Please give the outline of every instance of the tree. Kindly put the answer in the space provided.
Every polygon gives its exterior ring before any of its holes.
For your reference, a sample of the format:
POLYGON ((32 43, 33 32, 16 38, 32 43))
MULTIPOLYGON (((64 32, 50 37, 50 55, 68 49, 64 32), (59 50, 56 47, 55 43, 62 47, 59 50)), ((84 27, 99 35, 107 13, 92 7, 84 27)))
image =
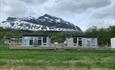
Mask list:
POLYGON ((4 29, 0 27, 0 40, 4 37, 5 33, 4 29))
POLYGON ((90 35, 94 35, 98 37, 98 44, 102 46, 107 45, 109 46, 110 44, 110 39, 113 37, 115 37, 115 26, 111 26, 108 28, 98 28, 94 26, 95 27, 90 27, 90 28, 86 30, 85 34, 90 35))

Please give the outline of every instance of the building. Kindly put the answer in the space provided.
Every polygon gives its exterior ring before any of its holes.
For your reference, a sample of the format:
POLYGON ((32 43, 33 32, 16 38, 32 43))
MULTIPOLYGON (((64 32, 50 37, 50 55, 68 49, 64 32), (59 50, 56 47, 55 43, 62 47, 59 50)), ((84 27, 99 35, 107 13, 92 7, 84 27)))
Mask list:
POLYGON ((97 37, 95 36, 79 36, 75 35, 77 36, 73 36, 66 38, 66 43, 67 47, 73 47, 86 48, 96 48, 98 46, 97 41, 97 37))
POLYGON ((25 35, 24 33, 20 39, 13 38, 9 40, 6 40, 5 43, 8 44, 12 45, 13 46, 14 44, 14 47, 18 47, 17 46, 21 48, 25 47, 23 48, 30 47, 34 47, 43 48, 41 47, 45 48, 45 47, 49 49, 50 48, 55 48, 53 49, 58 48, 67 48, 65 47, 70 48, 68 47, 72 48, 76 47, 74 48, 97 48, 98 46, 97 41, 97 37, 95 36, 91 36, 77 35, 70 36, 66 37, 66 38, 65 42, 60 44, 61 43, 57 44, 52 44, 51 41, 51 36, 44 34, 38 34, 30 33, 26 33, 25 35))
POLYGON ((51 41, 50 36, 46 35, 40 35, 30 34, 26 34, 22 36, 22 42, 21 46, 24 47, 50 47, 51 45, 51 41))
POLYGON ((111 38, 111 48, 115 48, 115 37, 113 38, 111 38))
POLYGON ((21 43, 21 38, 9 38, 11 39, 7 39, 3 42, 6 44, 13 45, 20 45, 21 43))

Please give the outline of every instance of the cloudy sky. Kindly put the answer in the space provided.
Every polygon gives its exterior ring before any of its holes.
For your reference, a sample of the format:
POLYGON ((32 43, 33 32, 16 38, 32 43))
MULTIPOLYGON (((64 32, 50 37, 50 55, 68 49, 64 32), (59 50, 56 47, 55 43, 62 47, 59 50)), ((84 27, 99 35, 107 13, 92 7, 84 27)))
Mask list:
POLYGON ((78 26, 83 30, 85 30, 90 27, 92 26, 103 27, 107 27, 111 25, 115 25, 115 0, 0 0, 0 22, 4 20, 8 17, 10 16, 17 17, 23 17, 32 16, 37 18, 38 17, 46 13, 52 15, 52 16, 56 16, 64 19, 65 20, 66 20, 78 26))

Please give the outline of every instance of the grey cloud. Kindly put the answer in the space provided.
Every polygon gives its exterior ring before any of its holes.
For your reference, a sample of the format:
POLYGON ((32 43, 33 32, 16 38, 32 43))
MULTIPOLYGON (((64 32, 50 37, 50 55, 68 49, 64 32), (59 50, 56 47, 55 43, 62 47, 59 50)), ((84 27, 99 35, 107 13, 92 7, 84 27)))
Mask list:
POLYGON ((88 24, 90 26, 88 27, 95 26, 96 26, 100 28, 104 27, 105 28, 110 26, 111 25, 115 25, 115 23, 113 19, 93 19, 91 20, 90 20, 88 24))
POLYGON ((81 0, 82 4, 81 2, 81 7, 90 8, 98 8, 106 6, 112 3, 111 2, 110 0, 81 0))
POLYGON ((86 11, 91 8, 95 8, 95 9, 97 8, 101 8, 107 6, 111 4, 111 1, 109 0, 67 0, 69 1, 65 0, 58 1, 60 0, 56 1, 55 2, 52 6, 50 5, 49 7, 47 3, 46 4, 46 8, 52 11, 57 12, 55 11, 60 12, 70 12, 81 13, 86 11))
POLYGON ((21 8, 23 7, 17 6, 19 7, 15 7, 11 8, 14 9, 6 12, 9 16, 18 16, 16 17, 26 16, 28 12, 28 11, 26 7, 21 8))
MULTIPOLYGON (((0 0, 0 22, 1 20, 1 19, 11 16, 19 16, 17 17, 24 16, 34 16, 39 17, 39 16, 44 14, 46 13, 56 16, 61 17, 66 20, 76 24, 77 25, 84 28, 85 27, 89 28, 89 25, 97 25, 98 21, 98 20, 95 19, 98 18, 98 19, 103 17, 114 16, 115 10, 115 0, 0 0), (90 15, 91 17, 88 19, 87 19, 90 15), (90 21, 93 20, 92 22, 87 22, 90 21), (97 21, 96 23, 94 22, 97 21), (78 17, 75 17, 76 16, 78 17), (92 24, 93 23, 95 24, 92 24)), ((104 22, 102 25, 106 25, 103 27, 107 26, 104 22)), ((99 20, 100 25, 101 27, 101 23, 99 20)), ((108 20, 107 18, 106 20, 108 20)))
POLYGON ((115 18, 115 2, 112 6, 99 10, 93 13, 95 14, 91 15, 96 18, 103 18, 110 17, 115 18))
POLYGON ((36 5, 39 5, 40 3, 40 5, 48 1, 49 0, 20 0, 25 3, 31 4, 34 5, 32 4, 36 5))
POLYGON ((93 8, 99 8, 104 7, 112 3, 111 2, 110 0, 67 0, 69 1, 65 0, 60 0, 62 1, 57 0, 0 0, 1 1, 3 2, 1 3, 5 5, 2 6, 6 7, 4 6, 8 6, 12 9, 10 10, 5 11, 6 13, 7 14, 15 16, 15 15, 18 16, 27 14, 28 15, 27 11, 28 12, 31 14, 36 14, 38 15, 40 13, 46 13, 44 12, 49 13, 54 13, 52 14, 58 13, 60 14, 65 13, 69 13, 67 12, 72 13, 79 13, 86 12, 88 9, 93 8))
POLYGON ((6 0, 8 1, 2 0, 0 1, 2 2, 1 9, 3 10, 0 11, 1 15, 3 14, 11 16, 25 16, 23 15, 27 14, 28 10, 26 6, 27 5, 22 2, 18 0, 15 0, 13 3, 12 0, 6 0))

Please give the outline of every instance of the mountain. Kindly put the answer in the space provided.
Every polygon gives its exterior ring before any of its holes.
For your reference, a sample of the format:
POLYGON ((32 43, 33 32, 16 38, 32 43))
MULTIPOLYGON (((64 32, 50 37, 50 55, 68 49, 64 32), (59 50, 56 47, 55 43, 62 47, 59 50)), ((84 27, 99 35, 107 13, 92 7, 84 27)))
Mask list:
POLYGON ((15 17, 9 17, 6 19, 7 20, 0 23, 0 27, 6 28, 7 30, 7 28, 20 30, 24 30, 37 31, 81 31, 81 29, 77 26, 76 26, 73 24, 69 22, 63 20, 63 19, 48 15, 49 14, 46 14, 37 18, 31 17, 32 16, 28 17, 22 17, 24 18, 15 17))

